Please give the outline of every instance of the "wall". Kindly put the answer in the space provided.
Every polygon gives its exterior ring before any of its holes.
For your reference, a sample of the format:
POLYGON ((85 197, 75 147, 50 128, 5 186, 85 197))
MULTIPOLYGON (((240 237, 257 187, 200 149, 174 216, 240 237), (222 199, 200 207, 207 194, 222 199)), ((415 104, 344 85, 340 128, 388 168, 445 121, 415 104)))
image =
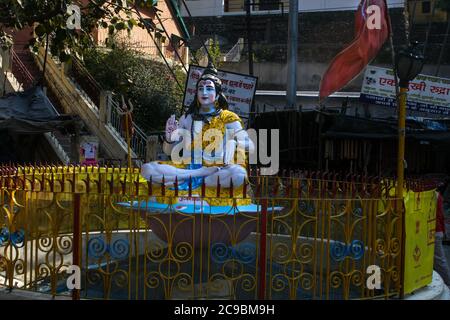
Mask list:
MULTIPOLYGON (((299 59, 306 61, 330 61, 344 46, 352 41, 354 37, 354 11, 331 11, 329 12, 313 12, 301 13, 298 20, 299 36, 299 59)), ((287 51, 288 19, 287 14, 279 15, 253 15, 251 21, 252 38, 255 51, 269 51, 266 55, 269 61, 286 60, 287 51)), ((197 42, 193 43, 193 49, 197 49, 205 39, 218 37, 221 41, 221 48, 225 54, 237 42, 240 37, 246 37, 247 30, 244 16, 224 16, 220 18, 212 17, 185 18, 189 25, 195 25, 197 42)), ((404 42, 404 36, 403 9, 391 9, 390 13, 393 24, 395 43, 400 44, 404 42)), ((261 54, 257 53, 257 58, 265 54, 261 54)))
MULTIPOLYGON (((214 16, 244 14, 245 10, 244 4, 244 0, 228 0, 228 12, 224 12, 224 4, 226 0, 186 0, 186 4, 188 7, 190 12, 193 17, 208 16, 214 16)), ((299 0, 299 12, 312 11, 330 11, 355 10, 361 0, 299 0)), ((388 0, 388 4, 389 8, 403 8, 404 4, 403 0, 388 0)), ((289 11, 289 0, 281 0, 284 4, 285 13, 289 11)), ((257 5, 252 10, 256 14, 261 11, 257 5)), ((182 16, 188 16, 187 11, 182 7, 182 16)), ((271 13, 276 14, 276 10, 270 10, 271 13)), ((263 11, 266 13, 269 11, 263 11)))
POLYGON ((433 17, 433 22, 445 22, 447 18, 447 12, 437 9, 435 11, 434 18, 432 13, 436 0, 426 0, 428 1, 419 0, 417 1, 410 1, 408 10, 410 15, 414 15, 414 21, 417 23, 426 23, 433 17), (424 2, 430 2, 430 13, 423 13, 422 6, 424 2))
MULTIPOLYGON (((124 30, 119 32, 117 37, 126 43, 131 47, 144 53, 152 56, 159 57, 159 52, 153 39, 157 41, 156 33, 153 31, 151 36, 146 29, 135 26, 130 35, 124 30)), ((151 19, 156 26, 163 31, 163 27, 164 27, 169 36, 174 35, 181 37, 183 36, 179 29, 176 22, 169 9, 165 0, 161 1, 158 1, 157 8, 159 11, 159 16, 163 26, 159 23, 159 21, 152 10, 142 9, 141 14, 142 18, 147 19, 151 19)), ((160 33, 166 38, 164 42, 158 43, 158 46, 163 47, 162 51, 166 58, 177 60, 178 58, 174 52, 174 49, 171 45, 167 35, 163 32, 160 33)), ((108 29, 101 28, 96 31, 95 37, 99 45, 105 45, 105 40, 109 38, 108 29)), ((182 58, 186 62, 188 53, 187 48, 183 47, 179 49, 179 54, 182 58)), ((133 17, 137 20, 139 19, 138 15, 132 13, 133 17)), ((121 15, 125 17, 122 13, 121 15)))
MULTIPOLYGON (((223 0, 184 0, 190 12, 194 16, 219 16, 223 14, 223 0)), ((188 15, 186 8, 181 4, 181 13, 183 17, 187 17, 188 15)))

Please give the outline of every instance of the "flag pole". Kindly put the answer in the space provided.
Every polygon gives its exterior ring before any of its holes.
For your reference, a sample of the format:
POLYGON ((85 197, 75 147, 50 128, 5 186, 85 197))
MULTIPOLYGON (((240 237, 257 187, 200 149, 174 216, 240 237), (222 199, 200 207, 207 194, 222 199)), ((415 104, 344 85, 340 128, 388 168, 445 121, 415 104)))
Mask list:
POLYGON ((287 89, 286 93, 287 99, 287 109, 294 109, 296 105, 297 79, 297 72, 298 38, 298 13, 299 5, 298 0, 291 0, 289 3, 289 11, 288 44, 288 68, 289 72, 287 74, 287 89))
POLYGON ((392 69, 394 74, 396 102, 398 113, 398 141, 397 174, 396 195, 398 202, 396 208, 402 212, 401 217, 402 228, 401 241, 400 277, 400 291, 399 293, 400 299, 403 299, 405 294, 404 288, 405 276, 405 259, 406 237, 406 220, 405 213, 407 212, 402 211, 404 199, 403 194, 404 172, 405 144, 406 109, 406 95, 407 89, 400 89, 399 82, 397 78, 396 55, 393 37, 393 32, 389 9, 387 2, 385 2, 386 8, 386 13, 390 36, 390 41, 392 64, 392 69))
POLYGON ((129 107, 125 101, 123 94, 121 97, 122 103, 122 107, 123 113, 122 113, 125 117, 125 135, 127 146, 127 166, 129 170, 126 171, 132 172, 131 149, 131 138, 130 136, 132 132, 132 126, 133 126, 131 118, 131 114, 133 110, 133 106, 129 100, 129 107), (131 129, 130 127, 131 124, 131 129))
POLYGON ((125 127, 126 133, 127 149, 127 153, 128 167, 130 172, 132 172, 131 150, 130 135, 130 127, 129 129, 130 123, 129 124, 130 118, 130 111, 127 111, 125 115, 126 116, 125 127))

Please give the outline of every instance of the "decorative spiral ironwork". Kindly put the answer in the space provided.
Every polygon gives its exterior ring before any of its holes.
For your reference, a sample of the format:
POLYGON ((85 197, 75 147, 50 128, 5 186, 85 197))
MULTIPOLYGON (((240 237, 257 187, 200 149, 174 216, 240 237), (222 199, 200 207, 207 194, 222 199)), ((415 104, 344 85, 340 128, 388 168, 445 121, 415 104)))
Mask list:
POLYGON ((336 242, 332 242, 330 246, 330 254, 332 258, 336 261, 340 261, 344 260, 347 255, 347 246, 346 244, 341 242, 335 241, 336 242))
POLYGON ((188 260, 192 258, 192 249, 193 251, 192 245, 186 242, 181 242, 177 244, 174 251, 174 258, 175 258, 180 262, 185 262, 190 261, 188 260))
POLYGON ((255 262, 256 260, 256 247, 254 243, 250 243, 248 242, 246 243, 240 243, 233 252, 233 257, 240 262, 244 263, 245 264, 251 264, 255 262))
POLYGON ((113 245, 108 246, 108 251, 112 258, 117 259, 123 259, 127 257, 129 253, 129 245, 127 240, 123 239, 118 239, 111 244, 113 245))
POLYGON ((2 245, 9 240, 9 229, 5 227, 3 227, 0 231, 0 246, 2 245))
POLYGON ((91 238, 88 242, 88 253, 90 257, 99 258, 103 257, 107 251, 107 247, 102 237, 93 237, 95 238, 91 238))
POLYGON ((363 209, 360 207, 353 209, 353 215, 360 217, 363 216, 363 209))
POLYGON ((240 279, 240 287, 245 291, 249 292, 255 290, 256 286, 256 281, 255 277, 249 274, 244 274, 240 279))
POLYGON ((390 240, 390 253, 395 256, 399 254, 401 250, 401 244, 399 239, 395 238, 390 240))
POLYGON ((364 243, 360 240, 353 240, 349 246, 349 253, 355 260, 359 260, 363 257, 365 250, 364 243))
POLYGON ((304 201, 300 201, 298 205, 298 207, 299 211, 304 212, 306 212, 308 207, 307 203, 304 201))
POLYGON ((9 241, 15 246, 19 248, 23 246, 24 245, 25 235, 25 231, 24 229, 20 229, 12 233, 10 233, 9 228, 5 227, 3 227, 0 231, 0 246, 4 244, 5 242, 9 241))
POLYGON ((118 239, 114 241, 111 245, 105 243, 104 239, 101 237, 93 237, 88 242, 88 253, 90 257, 93 257, 98 259, 102 257, 108 253, 112 258, 120 260, 126 258, 129 254, 129 250, 130 250, 128 241, 124 239, 118 239))
POLYGON ((332 258, 336 261, 343 261, 346 257, 350 257, 356 260, 360 260, 364 255, 365 250, 364 243, 360 240, 353 240, 350 244, 346 244, 338 241, 331 243, 330 248, 330 254, 332 258))
POLYGON ((38 240, 38 248, 44 252, 50 252, 53 248, 53 240, 50 236, 44 235, 38 240))
POLYGON ((280 242, 273 245, 272 254, 273 259, 277 262, 282 263, 288 259, 291 251, 289 246, 285 243, 280 242))
POLYGON ((364 275, 358 270, 356 270, 351 274, 350 279, 351 283, 355 286, 360 287, 364 284, 364 275))
POLYGON ((8 259, 6 257, 2 256, 0 256, 0 272, 2 272, 6 271, 8 264, 8 259))
POLYGON ((274 274, 272 277, 272 282, 271 282, 273 290, 279 292, 285 290, 288 285, 289 285, 288 280, 287 280, 285 275, 283 274, 274 274))
POLYGON ((148 287, 153 289, 159 287, 161 280, 161 274, 157 272, 150 272, 147 276, 145 280, 145 285, 148 287))
POLYGON ((72 243, 73 241, 71 236, 64 235, 66 236, 61 236, 58 240, 58 247, 61 252, 65 254, 67 254, 71 252, 72 250, 72 243))
POLYGON ((336 289, 337 288, 341 287, 343 283, 343 276, 342 272, 335 271, 330 274, 330 283, 331 287, 336 289))
POLYGON ((21 259, 19 259, 18 261, 17 259, 15 266, 14 265, 14 270, 17 275, 23 275, 25 272, 25 261, 21 259))
POLYGON ((92 269, 87 271, 87 279, 88 283, 94 285, 98 283, 103 279, 101 271, 100 271, 97 269, 92 269))
POLYGON ((211 293, 215 293, 223 291, 227 288, 229 289, 226 291, 231 291, 230 284, 223 275, 215 275, 215 277, 209 279, 209 281, 207 285, 207 294, 210 295, 211 293))
POLYGON ((116 270, 112 275, 113 280, 114 278, 114 284, 119 287, 125 287, 128 283, 129 278, 127 272, 123 270, 116 270))
POLYGON ((299 259, 303 263, 307 263, 311 262, 314 257, 314 247, 312 244, 306 243, 304 243, 297 247, 298 249, 298 253, 297 255, 299 259))
POLYGON ((300 275, 299 282, 301 289, 306 290, 311 290, 315 285, 315 278, 312 274, 308 273, 304 273, 300 275))
POLYGON ((245 264, 253 264, 256 260, 256 247, 254 243, 241 243, 236 246, 228 246, 223 243, 214 243, 211 247, 211 259, 215 262, 219 264, 223 264, 232 259, 240 263, 245 264))
POLYGON ((153 262, 159 262, 163 261, 163 259, 167 258, 167 251, 165 255, 165 249, 164 245, 160 242, 156 241, 151 241, 153 242, 149 243, 147 248, 146 249, 145 254, 147 259, 153 262))
POLYGON ((176 279, 174 279, 173 284, 173 286, 181 291, 186 292, 192 290, 193 281, 192 276, 189 275, 185 273, 180 273, 182 274, 178 274, 176 279))
POLYGON ((232 280, 236 280, 240 278, 243 273, 244 269, 243 264, 238 261, 234 260, 228 260, 223 264, 223 268, 222 269, 223 273, 228 279, 232 280))
POLYGON ((215 262, 221 264, 222 264, 231 258, 232 254, 230 247, 223 243, 214 243, 211 247, 211 259, 215 262))

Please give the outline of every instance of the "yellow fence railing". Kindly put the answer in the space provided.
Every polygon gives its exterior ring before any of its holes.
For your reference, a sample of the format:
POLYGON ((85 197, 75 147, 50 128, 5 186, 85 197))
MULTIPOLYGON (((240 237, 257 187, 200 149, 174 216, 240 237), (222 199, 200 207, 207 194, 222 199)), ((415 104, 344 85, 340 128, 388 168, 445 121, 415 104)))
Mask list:
POLYGON ((75 298, 116 299, 361 299, 399 297, 402 284, 402 211, 398 207, 399 200, 389 196, 392 186, 379 180, 361 177, 338 180, 331 176, 323 177, 304 174, 275 177, 251 176, 240 192, 219 187, 216 195, 205 194, 203 186, 181 195, 175 186, 155 187, 140 176, 138 169, 83 167, 0 167, 0 278, 1 284, 11 288, 17 287, 56 295, 71 294, 75 298), (228 198, 229 206, 208 206, 219 198, 228 198), (375 266, 379 272, 378 284, 373 271, 375 266), (156 204, 156 199, 164 199, 166 204, 156 204))

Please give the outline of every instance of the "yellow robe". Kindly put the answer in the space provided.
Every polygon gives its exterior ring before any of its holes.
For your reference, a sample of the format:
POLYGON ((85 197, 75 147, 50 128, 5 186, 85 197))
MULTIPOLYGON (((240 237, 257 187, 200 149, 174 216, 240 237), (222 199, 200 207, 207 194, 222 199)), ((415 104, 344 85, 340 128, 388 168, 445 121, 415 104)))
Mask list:
MULTIPOLYGON (((231 198, 229 188, 220 187, 220 196, 217 198, 217 187, 205 187, 205 200, 211 205, 220 206, 247 205, 251 203, 251 199, 248 195, 250 188, 247 184, 247 198, 243 199, 243 186, 235 187, 233 190, 231 198)), ((221 131, 223 137, 225 136, 227 124, 239 121, 242 126, 242 122, 238 115, 231 111, 227 110, 223 110, 218 116, 212 118, 209 123, 204 123, 202 130, 202 138, 207 130, 214 129, 221 131)), ((169 204, 178 202, 179 199, 175 199, 175 190, 170 190, 170 186, 165 188, 165 193, 166 197, 157 197, 157 202, 169 204), (172 199, 176 202, 171 201, 172 199)), ((235 155, 235 159, 243 159, 245 162, 245 151, 241 150, 238 150, 235 155), (236 154, 241 151, 241 154, 236 154)), ((201 196, 201 187, 198 188, 192 191, 192 196, 197 197, 201 196)), ((162 163, 172 165, 178 168, 184 168, 186 165, 170 163, 172 162, 159 162, 162 163)), ((203 159, 202 164, 205 166, 220 166, 220 165, 208 162, 203 159)), ((154 185, 155 195, 161 194, 161 187, 158 185, 154 185)), ((188 191, 180 191, 178 193, 178 197, 188 197, 188 191)), ((203 150, 212 142, 210 141, 202 140, 202 146, 203 150)), ((194 148, 194 142, 192 142, 191 148, 194 148)))

